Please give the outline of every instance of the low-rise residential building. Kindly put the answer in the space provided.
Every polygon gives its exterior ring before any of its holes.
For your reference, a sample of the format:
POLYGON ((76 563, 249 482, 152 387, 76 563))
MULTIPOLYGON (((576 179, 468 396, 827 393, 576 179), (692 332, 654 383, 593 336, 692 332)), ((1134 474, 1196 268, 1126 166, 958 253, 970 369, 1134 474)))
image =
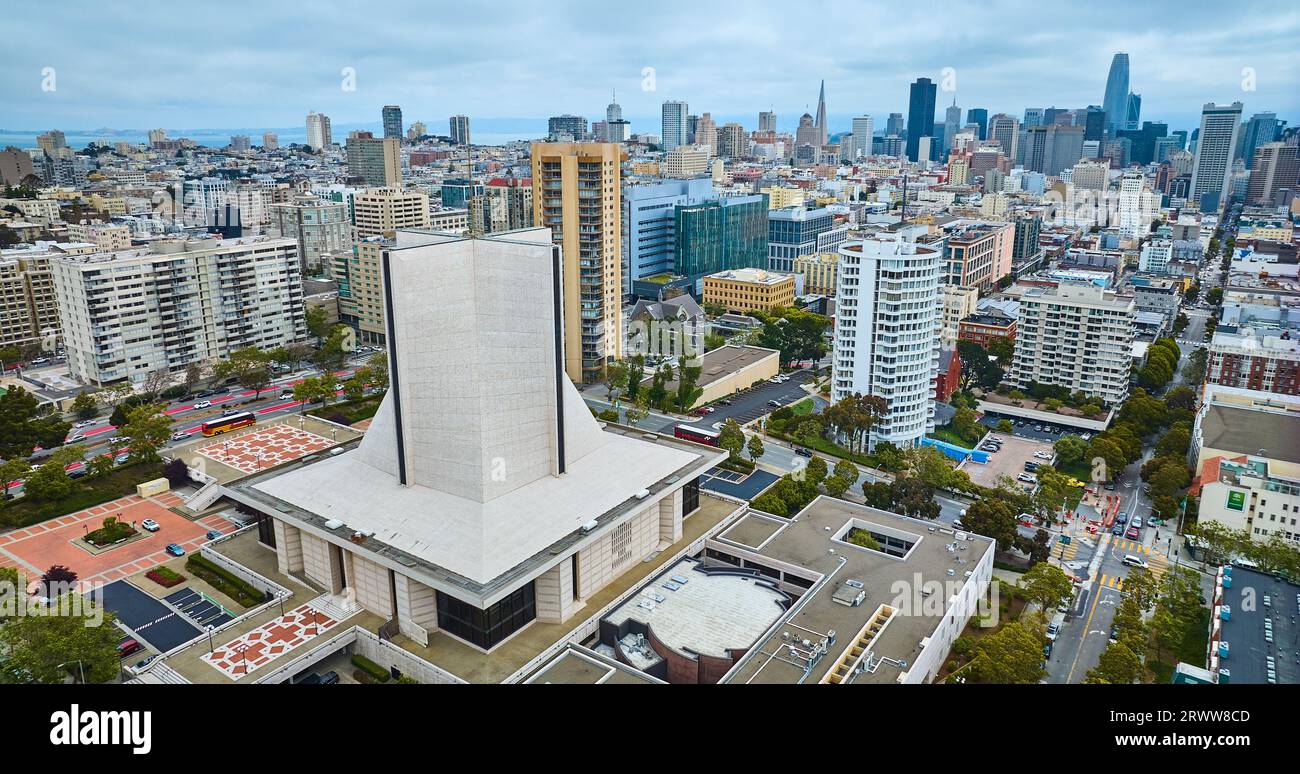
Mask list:
POLYGON ((1207 383, 1286 395, 1300 395, 1300 331, 1263 328, 1226 326, 1217 329, 1208 348, 1206 379, 1207 383))
POLYGON ((705 306, 718 306, 732 312, 743 313, 753 310, 765 310, 775 307, 786 307, 792 305, 795 297, 795 276, 751 268, 728 270, 705 276, 702 281, 703 285, 702 299, 705 306))
POLYGON ((1016 336, 1017 318, 998 309, 994 308, 967 316, 960 321, 959 326, 958 340, 973 342, 986 347, 994 338, 1005 338, 1014 340, 1016 336))

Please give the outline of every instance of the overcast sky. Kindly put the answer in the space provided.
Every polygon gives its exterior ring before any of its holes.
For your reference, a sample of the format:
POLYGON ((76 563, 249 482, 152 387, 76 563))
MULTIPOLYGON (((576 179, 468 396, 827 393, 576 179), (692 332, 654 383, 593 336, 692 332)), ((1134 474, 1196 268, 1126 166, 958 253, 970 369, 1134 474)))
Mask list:
MULTIPOLYGON (((177 3, 66 0, 53 5, 29 2, 5 4, 0 73, 0 128, 25 130, 119 128, 248 128, 300 126, 308 110, 324 111, 337 124, 378 121, 381 105, 400 104, 406 121, 425 120, 435 132, 446 132, 446 116, 462 112, 474 119, 540 117, 567 112, 600 118, 614 88, 634 131, 658 131, 659 104, 666 99, 689 100, 691 112, 738 118, 753 129, 758 110, 775 109, 783 129, 814 108, 819 80, 825 78, 832 131, 846 130, 852 114, 906 113, 908 83, 921 75, 940 81, 945 67, 955 68, 957 104, 1020 115, 1026 106, 1074 108, 1101 102, 1112 53, 1129 52, 1132 90, 1142 94, 1142 119, 1167 120, 1173 129, 1194 127, 1204 101, 1243 101, 1246 115, 1271 109, 1295 125, 1300 119, 1300 3, 1268 0, 1228 2, 1100 0, 1065 5, 1044 0, 948 3, 679 2, 664 0, 649 3, 494 1, 305 3, 274 0, 177 3), (355 91, 341 89, 343 68, 355 69, 355 91), (1255 68, 1255 91, 1243 90, 1243 68, 1255 68), (654 91, 643 90, 643 68, 654 68, 654 91), (42 90, 44 68, 53 68, 55 90, 42 90)), ((953 95, 939 92, 939 118, 953 95)))

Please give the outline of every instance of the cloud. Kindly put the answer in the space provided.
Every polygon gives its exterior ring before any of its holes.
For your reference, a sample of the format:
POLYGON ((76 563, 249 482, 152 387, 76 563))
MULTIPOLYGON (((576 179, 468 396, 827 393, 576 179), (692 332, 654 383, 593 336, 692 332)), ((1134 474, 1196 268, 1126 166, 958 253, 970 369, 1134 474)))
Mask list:
POLYGON ((1300 74, 1293 43, 1300 35, 1300 12, 1287 2, 1206 3, 1094 0, 1079 9, 1031 0, 1003 0, 993 3, 872 3, 804 6, 787 2, 613 4, 606 0, 544 4, 514 0, 441 6, 411 1, 308 6, 275 0, 181 6, 156 2, 112 3, 69 0, 57 15, 33 3, 7 9, 6 67, 0 72, 0 122, 6 129, 299 126, 307 110, 325 111, 339 124, 377 121, 382 104, 400 104, 407 119, 439 126, 454 112, 477 118, 546 116, 567 112, 599 117, 613 89, 635 129, 654 129, 663 99, 687 99, 693 111, 754 124, 758 110, 775 109, 785 127, 815 105, 818 82, 825 77, 833 129, 846 128, 849 115, 906 112, 908 82, 922 75, 938 80, 943 67, 956 69, 958 105, 1020 114, 1026 106, 1075 108, 1100 103, 1110 57, 1117 50, 1130 52, 1132 89, 1143 95, 1143 118, 1165 119, 1174 127, 1194 127, 1202 102, 1242 100, 1248 114, 1271 109, 1295 123, 1300 107, 1300 74), (55 67, 58 90, 41 91, 41 69, 55 67), (1242 68, 1256 70, 1258 91, 1241 92, 1242 68), (339 89, 344 67, 357 70, 357 91, 339 89), (657 91, 641 91, 642 68, 655 68, 657 91))

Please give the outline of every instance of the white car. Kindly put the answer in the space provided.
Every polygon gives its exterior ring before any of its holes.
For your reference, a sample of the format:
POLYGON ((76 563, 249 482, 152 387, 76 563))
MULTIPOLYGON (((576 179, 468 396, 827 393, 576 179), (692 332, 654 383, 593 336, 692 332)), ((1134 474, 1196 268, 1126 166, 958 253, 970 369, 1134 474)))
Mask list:
POLYGON ((82 428, 92 426, 96 424, 96 420, 90 419, 77 422, 72 425, 73 428, 82 428))
POLYGON ((1042 451, 1035 451, 1033 456, 1040 459, 1049 460, 1052 458, 1052 454, 1042 451))
POLYGON ((193 404, 192 408, 196 410, 211 408, 213 402, 204 400, 197 403, 193 404))
POLYGON ((161 526, 153 519, 146 519, 141 522, 141 527, 147 531, 152 532, 158 532, 161 526))

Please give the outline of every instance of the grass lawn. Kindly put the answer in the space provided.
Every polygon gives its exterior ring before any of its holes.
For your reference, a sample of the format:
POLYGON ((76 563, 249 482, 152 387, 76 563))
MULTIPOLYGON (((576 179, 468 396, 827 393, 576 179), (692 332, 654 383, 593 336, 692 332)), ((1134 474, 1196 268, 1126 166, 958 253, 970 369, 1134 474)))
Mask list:
POLYGON ((950 443, 968 449, 974 448, 975 444, 978 440, 972 441, 963 438, 950 428, 945 426, 936 428, 936 430, 929 434, 930 437, 950 443))
POLYGON ((356 401, 345 401, 310 410, 306 413, 328 420, 336 421, 340 418, 347 420, 340 423, 350 425, 373 417, 377 411, 385 393, 375 394, 356 401))
POLYGON ((810 398, 806 398, 790 405, 794 416, 804 416, 814 414, 814 401, 810 398))
POLYGON ((1091 482, 1092 472, 1091 466, 1085 462, 1081 461, 1070 465, 1066 465, 1059 462, 1054 466, 1057 470, 1080 481, 1091 482))

